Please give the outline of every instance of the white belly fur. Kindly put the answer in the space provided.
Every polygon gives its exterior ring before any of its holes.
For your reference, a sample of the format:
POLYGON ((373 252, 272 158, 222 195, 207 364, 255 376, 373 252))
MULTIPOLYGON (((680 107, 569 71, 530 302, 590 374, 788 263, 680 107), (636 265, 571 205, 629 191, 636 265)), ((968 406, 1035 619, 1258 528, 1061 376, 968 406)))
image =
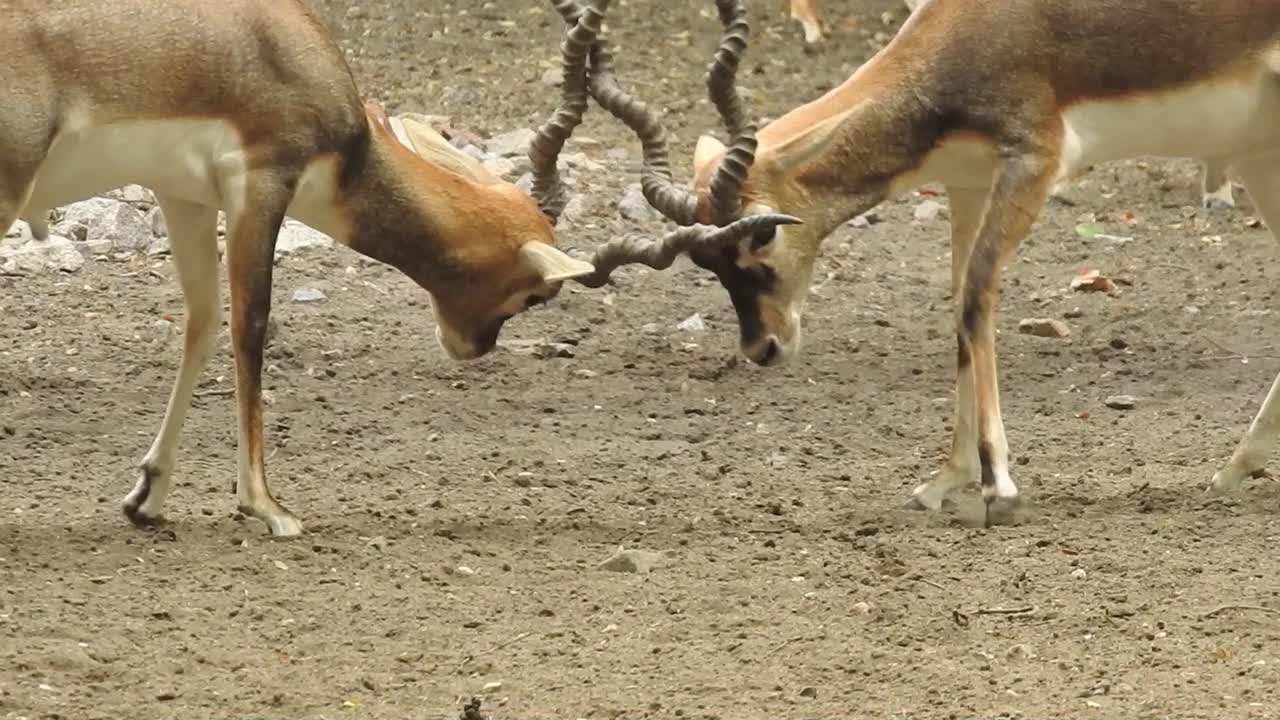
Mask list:
MULTIPOLYGON (((1269 66, 1250 76, 1234 75, 1165 93, 1078 103, 1063 112, 1064 137, 1055 184, 1083 174, 1092 165, 1142 156, 1157 156, 1215 160, 1229 166, 1231 159, 1280 148, 1280 75, 1269 66)), ((994 149, 980 138, 962 135, 948 139, 932 151, 917 170, 896 179, 890 191, 895 194, 933 181, 956 187, 988 188, 995 165, 994 149)), ((1273 59, 1280 66, 1280 52, 1273 59)))
POLYGON ((1280 148, 1280 78, 1265 70, 1254 75, 1228 77, 1165 93, 1144 95, 1115 100, 1080 103, 1069 108, 1063 115, 1065 135, 1058 180, 1067 179, 1086 171, 1090 165, 1140 156, 1179 157, 1223 161, 1226 165, 1236 158, 1280 148))
MULTIPOLYGON (((48 210, 97 195, 133 183, 172 197, 224 210, 243 206, 243 198, 227 198, 226 194, 245 187, 247 158, 236 129, 226 121, 207 119, 182 119, 125 123, 99 127, 72 112, 53 142, 46 159, 38 171, 26 206, 20 210, 20 217, 43 217, 48 210)), ((336 166, 331 157, 313 163, 303 174, 288 214, 321 232, 330 233, 333 229, 333 179, 336 166)))

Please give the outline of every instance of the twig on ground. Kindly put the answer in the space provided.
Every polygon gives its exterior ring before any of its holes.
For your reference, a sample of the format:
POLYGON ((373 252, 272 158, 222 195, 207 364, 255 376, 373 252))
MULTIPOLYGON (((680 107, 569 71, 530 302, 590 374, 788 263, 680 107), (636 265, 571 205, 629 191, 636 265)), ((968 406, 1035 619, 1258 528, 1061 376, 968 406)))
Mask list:
POLYGON ((1037 610, 1035 606, 1023 606, 1012 608, 979 608, 972 611, 971 614, 976 615, 1016 615, 1033 613, 1037 610))
POLYGON ((1202 613, 1202 618, 1208 618, 1216 616, 1222 613, 1235 610, 1260 612, 1268 614, 1280 615, 1280 609, 1255 605, 1239 604, 1225 604, 1202 613))
POLYGON ((526 631, 498 644, 491 648, 468 656, 459 664, 459 670, 480 657, 497 652, 510 646, 530 636, 532 632, 526 631))
POLYGON ((194 392, 193 397, 197 398, 219 396, 230 396, 235 394, 235 388, 226 388, 224 389, 214 389, 194 392))

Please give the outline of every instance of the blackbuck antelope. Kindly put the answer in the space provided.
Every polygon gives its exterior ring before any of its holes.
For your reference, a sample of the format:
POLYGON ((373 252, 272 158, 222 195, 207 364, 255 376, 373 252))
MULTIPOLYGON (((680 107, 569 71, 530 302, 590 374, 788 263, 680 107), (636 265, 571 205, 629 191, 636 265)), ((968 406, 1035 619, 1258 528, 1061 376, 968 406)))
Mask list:
MULTIPOLYGON (((1032 227, 1055 184, 1092 164, 1144 155, 1205 158, 1235 170, 1274 235, 1280 226, 1280 3, 1264 0, 925 0, 888 45, 838 87, 754 132, 734 91, 733 72, 748 33, 738 1, 717 0, 723 22, 734 27, 732 47, 722 44, 707 85, 732 139, 727 146, 705 135, 694 150, 692 191, 673 186, 659 118, 642 104, 594 93, 601 104, 631 124, 644 127, 644 188, 651 204, 676 223, 727 223, 757 213, 787 212, 804 222, 757 233, 736 247, 691 250, 692 262, 716 274, 738 313, 743 354, 765 366, 795 355, 800 346, 800 321, 819 245, 840 224, 903 192, 929 182, 943 183, 950 200, 953 295, 958 347, 955 422, 949 459, 937 475, 915 488, 910 505, 936 511, 953 489, 979 480, 991 521, 993 506, 1013 504, 1020 494, 1009 473, 1009 452, 1000 410, 995 347, 995 315, 1002 271, 1032 227)), ((1227 490, 1263 467, 1280 433, 1280 377, 1229 461, 1213 477, 1212 488, 1227 490)), ((613 84, 607 61, 592 66, 593 88, 613 84)))
MULTIPOLYGON (((815 45, 824 39, 821 20, 817 7, 817 0, 789 0, 789 15, 791 19, 800 24, 804 35, 804 40, 807 45, 815 45)), ((913 11, 925 0, 903 0, 909 11, 913 11)))
MULTIPOLYGON (((599 24, 579 23, 570 30, 563 45, 567 79, 560 107, 536 137, 534 198, 485 174, 467 156, 408 122, 418 141, 410 152, 384 124, 381 109, 363 103, 341 51, 327 29, 298 0, 120 0, 116 2, 0 0, 0 43, 8 58, 0 74, 5 89, 0 114, 0 229, 22 218, 44 237, 48 210, 131 182, 152 188, 168 223, 174 262, 186 305, 183 355, 158 434, 141 463, 140 478, 123 503, 126 515, 138 525, 156 522, 171 484, 180 435, 198 377, 208 363, 221 322, 217 211, 227 214, 226 260, 238 412, 238 473, 235 485, 240 511, 262 520, 276 537, 297 535, 302 523, 270 493, 265 475, 261 385, 264 338, 271 302, 274 245, 284 216, 292 216, 362 254, 396 267, 429 293, 441 348, 453 359, 474 359, 492 350, 504 322, 523 309, 556 296, 565 280, 608 273, 555 248, 552 223, 564 207, 564 189, 556 170, 557 155, 585 109, 585 57, 599 24)), ((758 228, 790 220, 771 217, 726 228, 680 229, 667 244, 730 243, 758 228)), ((626 262, 626 254, 612 249, 608 262, 626 262)), ((649 245, 632 240, 621 248, 649 245)))

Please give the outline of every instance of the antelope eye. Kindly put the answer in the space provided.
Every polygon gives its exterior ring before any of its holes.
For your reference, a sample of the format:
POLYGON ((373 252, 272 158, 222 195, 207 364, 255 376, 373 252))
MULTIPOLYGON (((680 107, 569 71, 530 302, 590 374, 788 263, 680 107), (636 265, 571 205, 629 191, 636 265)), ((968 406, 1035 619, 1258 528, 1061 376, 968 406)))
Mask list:
POLYGON ((752 233, 750 247, 753 252, 758 251, 766 247, 775 239, 777 232, 776 226, 768 226, 757 229, 752 233))

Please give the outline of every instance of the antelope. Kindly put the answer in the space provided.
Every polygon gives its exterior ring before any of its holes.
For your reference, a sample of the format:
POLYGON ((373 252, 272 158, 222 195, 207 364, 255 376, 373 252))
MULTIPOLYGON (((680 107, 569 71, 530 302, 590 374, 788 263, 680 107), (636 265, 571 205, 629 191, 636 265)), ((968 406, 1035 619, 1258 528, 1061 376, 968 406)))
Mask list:
MULTIPOLYGON (((927 0, 913 13, 890 43, 837 87, 754 131, 735 91, 732 71, 746 45, 747 29, 739 1, 716 0, 722 21, 735 39, 728 53, 722 43, 707 88, 730 136, 728 145, 707 134, 695 143, 691 188, 675 187, 658 117, 634 97, 619 103, 601 91, 613 83, 609 63, 596 63, 590 71, 596 102, 642 133, 644 192, 650 203, 676 224, 722 224, 759 213, 785 213, 803 222, 761 231, 734 247, 690 249, 690 260, 715 274, 737 310, 741 352, 756 364, 775 365, 795 356, 801 345, 801 319, 820 242, 841 224, 912 188, 934 182, 944 185, 951 209, 951 277, 957 338, 955 419, 949 456, 937 474, 915 487, 906 505, 937 512, 953 490, 976 482, 981 488, 988 524, 1019 504, 999 402, 994 321, 1003 269, 1029 232, 1056 184, 1093 164, 1143 155, 1204 158, 1235 171, 1274 236, 1280 226, 1280 4, 1269 0, 927 0)), ((1245 434, 1208 488, 1227 492, 1263 468, 1280 434, 1280 381, 1278 376, 1245 434)))
MULTIPOLYGON (((789 18, 801 25, 804 36, 804 41, 807 46, 813 46, 823 41, 824 37, 822 25, 817 8, 817 0, 789 0, 789 18)), ((923 0, 903 0, 909 12, 913 12, 923 0)))
MULTIPOLYGON (((563 92, 556 112, 538 131, 531 153, 535 180, 531 198, 511 184, 482 176, 469 158, 417 127, 413 150, 385 125, 380 105, 363 102, 342 52, 328 29, 298 0, 121 0, 108 7, 92 0, 0 0, 0 42, 9 57, 0 75, 6 90, 0 113, 0 229, 24 218, 37 236, 47 236, 48 210, 130 183, 152 188, 170 230, 172 254, 186 309, 182 356, 158 433, 140 464, 139 479, 123 501, 124 514, 138 526, 157 523, 171 486, 178 445, 196 382, 209 361, 222 320, 217 211, 227 213, 226 262, 238 422, 236 494, 240 511, 265 523, 273 537, 301 534, 301 521, 271 495, 265 473, 261 378, 264 339, 271 303, 274 246, 284 216, 293 217, 359 253, 397 268, 428 293, 436 325, 436 340, 448 358, 463 362, 491 352, 505 322, 519 312, 557 296, 565 280, 596 276, 599 269, 556 248, 553 224, 565 205, 565 189, 555 162, 587 99, 563 92)), ((789 218, 766 217, 729 227, 680 228, 667 243, 684 248, 702 241, 724 243, 789 218)), ((585 84, 586 53, 599 26, 580 23, 568 31, 562 47, 566 65, 585 84)))

